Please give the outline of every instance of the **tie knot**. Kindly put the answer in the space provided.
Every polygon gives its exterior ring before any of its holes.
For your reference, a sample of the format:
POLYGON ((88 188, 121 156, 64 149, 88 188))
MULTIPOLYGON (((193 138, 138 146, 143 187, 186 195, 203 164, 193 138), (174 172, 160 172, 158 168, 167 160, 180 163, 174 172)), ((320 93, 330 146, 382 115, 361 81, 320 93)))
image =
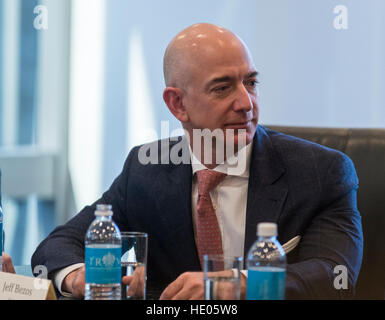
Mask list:
POLYGON ((225 173, 218 172, 213 170, 206 169, 204 170, 200 170, 196 172, 197 176, 198 186, 198 194, 200 195, 207 194, 219 184, 226 177, 225 173))

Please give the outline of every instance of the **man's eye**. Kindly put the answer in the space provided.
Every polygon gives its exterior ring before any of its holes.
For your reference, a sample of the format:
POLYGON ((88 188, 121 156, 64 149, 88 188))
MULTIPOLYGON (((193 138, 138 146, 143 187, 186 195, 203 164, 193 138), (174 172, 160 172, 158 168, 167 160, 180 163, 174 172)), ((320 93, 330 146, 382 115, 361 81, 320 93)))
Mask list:
POLYGON ((258 85, 256 84, 260 83, 258 81, 254 79, 255 80, 249 80, 247 83, 248 85, 254 87, 258 85))
POLYGON ((229 87, 230 86, 219 86, 221 87, 217 87, 212 90, 216 93, 221 93, 226 91, 229 87))

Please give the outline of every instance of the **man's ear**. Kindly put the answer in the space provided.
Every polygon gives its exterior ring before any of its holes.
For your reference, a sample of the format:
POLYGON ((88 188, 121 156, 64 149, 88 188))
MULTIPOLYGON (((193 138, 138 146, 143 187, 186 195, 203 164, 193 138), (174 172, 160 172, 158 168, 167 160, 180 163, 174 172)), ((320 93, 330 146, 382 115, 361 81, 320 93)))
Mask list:
POLYGON ((183 92, 180 88, 170 87, 166 87, 163 93, 163 98, 168 107, 170 111, 177 119, 183 123, 189 122, 189 118, 185 107, 183 103, 183 92))

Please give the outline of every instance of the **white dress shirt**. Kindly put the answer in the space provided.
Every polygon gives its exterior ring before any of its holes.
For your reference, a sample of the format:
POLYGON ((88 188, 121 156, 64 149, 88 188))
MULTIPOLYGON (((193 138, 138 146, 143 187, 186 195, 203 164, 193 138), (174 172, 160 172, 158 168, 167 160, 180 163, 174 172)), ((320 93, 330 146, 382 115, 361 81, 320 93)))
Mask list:
MULTIPOLYGON (((214 168, 213 170, 227 174, 224 180, 215 187, 210 193, 214 209, 216 212, 219 225, 221 231, 223 251, 224 255, 233 256, 239 256, 243 257, 245 237, 246 207, 247 203, 248 183, 252 143, 250 143, 236 155, 228 159, 223 163, 214 168)), ((190 147, 191 160, 193 173, 192 190, 192 210, 194 229, 194 235, 196 240, 196 221, 197 213, 196 208, 198 196, 198 190, 195 172, 199 170, 207 169, 194 155, 190 147)), ((83 266, 84 263, 71 265, 56 272, 53 277, 56 286, 62 295, 67 296, 72 296, 61 290, 64 279, 71 272, 83 266)), ((247 276, 247 272, 243 272, 247 276)))
MULTIPOLYGON (((245 152, 240 152, 237 158, 235 156, 214 168, 213 170, 219 172, 228 174, 223 181, 216 186, 210 193, 214 209, 216 213, 220 230, 221 230, 223 254, 230 256, 239 256, 243 257, 245 236, 246 209, 250 161, 252 145, 250 142, 245 148, 245 152), (234 170, 235 165, 228 165, 233 162, 235 157, 238 163, 244 161, 243 165, 239 166, 243 170, 234 170)), ((207 169, 194 155, 190 149, 192 164, 193 175, 192 190, 192 211, 194 227, 194 234, 196 240, 196 231, 197 211, 196 209, 198 197, 198 192, 197 179, 195 173, 200 170, 207 169)))

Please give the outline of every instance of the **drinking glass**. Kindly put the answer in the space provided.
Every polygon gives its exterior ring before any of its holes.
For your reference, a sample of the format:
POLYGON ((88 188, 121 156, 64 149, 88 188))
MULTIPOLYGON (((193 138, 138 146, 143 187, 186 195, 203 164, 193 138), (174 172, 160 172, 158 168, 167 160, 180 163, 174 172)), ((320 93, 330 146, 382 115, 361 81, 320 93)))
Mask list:
POLYGON ((241 284, 241 276, 240 272, 243 267, 243 258, 236 256, 212 255, 204 255, 204 278, 205 300, 240 300, 241 284))
POLYGON ((125 286, 122 282, 122 300, 144 300, 146 295, 147 265, 148 236, 147 233, 141 232, 121 232, 122 240, 122 254, 121 258, 122 276, 130 276, 130 284, 125 286))

